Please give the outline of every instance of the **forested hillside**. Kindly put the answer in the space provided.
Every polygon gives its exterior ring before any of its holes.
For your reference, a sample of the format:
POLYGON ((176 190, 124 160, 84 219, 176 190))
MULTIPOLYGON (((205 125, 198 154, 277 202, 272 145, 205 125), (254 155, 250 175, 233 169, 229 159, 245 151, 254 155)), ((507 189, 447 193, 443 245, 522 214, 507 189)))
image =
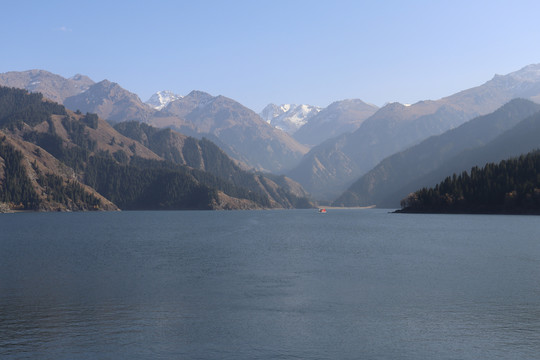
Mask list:
POLYGON ((51 115, 55 114, 60 115, 66 115, 66 111, 63 106, 52 102, 44 101, 42 93, 29 93, 25 90, 5 87, 0 87, 0 127, 4 128, 7 127, 12 129, 15 127, 22 128, 24 123, 33 126, 49 120, 51 115))
POLYGON ((250 172, 243 169, 222 150, 207 138, 197 139, 167 128, 159 129, 140 122, 133 121, 116 124, 115 129, 124 135, 141 143, 165 159, 179 165, 185 165, 191 168, 203 171, 233 184, 238 187, 249 190, 254 193, 267 196, 271 205, 265 205, 270 207, 278 205, 287 208, 298 208, 313 207, 307 199, 308 195, 300 185, 285 177, 271 176, 267 174, 250 172))
POLYGON ((417 213, 451 213, 540 214, 540 151, 534 151, 518 158, 502 161, 498 164, 491 163, 482 168, 473 167, 471 171, 449 177, 433 188, 424 188, 410 195, 402 201, 402 212, 417 213))
MULTIPOLYGON (((0 202, 7 203, 9 208, 25 210, 75 210, 120 209, 224 209, 247 208, 292 207, 298 204, 311 205, 307 200, 297 197, 282 189, 282 199, 291 199, 279 202, 262 191, 255 191, 235 183, 223 173, 218 176, 206 171, 202 168, 192 167, 165 160, 140 143, 121 134, 94 114, 73 113, 62 106, 44 99, 40 94, 29 94, 24 90, 0 88, 0 192, 0 202)), ((209 142, 192 139, 199 146, 211 148, 216 155, 219 149, 209 142)), ((220 161, 215 161, 217 167, 220 161)))

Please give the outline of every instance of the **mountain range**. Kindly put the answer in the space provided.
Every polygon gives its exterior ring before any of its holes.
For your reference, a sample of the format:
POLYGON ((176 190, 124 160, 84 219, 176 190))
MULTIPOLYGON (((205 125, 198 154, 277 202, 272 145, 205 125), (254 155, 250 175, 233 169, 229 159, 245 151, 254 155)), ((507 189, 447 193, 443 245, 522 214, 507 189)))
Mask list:
POLYGON ((95 82, 86 76, 78 74, 72 77, 67 79, 61 76, 42 70, 30 70, 28 71, 19 72, 11 71, 13 72, 0 73, 0 85, 10 87, 25 89, 31 92, 37 92, 42 93, 44 97, 62 104, 67 97, 75 96, 88 90, 95 82))
POLYGON ((193 91, 182 98, 171 102, 165 107, 149 122, 159 127, 171 127, 185 134, 198 137, 207 137, 218 145, 231 156, 250 167, 260 171, 279 172, 294 166, 307 151, 307 147, 299 143, 286 133, 270 125, 261 119, 259 115, 232 99, 222 96, 215 96, 199 91, 193 91))
POLYGON ((217 143, 229 155, 243 164, 247 168, 271 172, 280 172, 296 165, 308 149, 286 133, 268 124, 256 113, 233 100, 222 96, 215 96, 199 91, 193 91, 184 97, 160 92, 162 102, 158 109, 141 101, 137 95, 124 89, 118 84, 105 80, 95 83, 88 78, 78 75, 69 79, 41 70, 32 70, 23 72, 11 72, 0 74, 0 85, 22 88, 43 93, 45 97, 59 102, 72 111, 95 113, 100 117, 112 123, 127 121, 139 121, 159 127, 171 127, 184 133, 199 138, 206 137, 217 143))
MULTIPOLYGON (((95 113, 112 124, 133 121, 160 129, 169 128, 200 141, 204 138, 222 149, 240 169, 284 174, 298 182, 313 198, 330 202, 340 196, 349 187, 381 163, 384 159, 421 143, 428 138, 457 128, 475 118, 489 114, 513 99, 520 98, 540 102, 540 65, 530 65, 507 75, 497 75, 485 84, 436 100, 428 100, 409 105, 391 103, 379 108, 357 99, 336 101, 324 109, 308 105, 268 105, 260 115, 232 99, 199 91, 193 91, 185 96, 166 91, 157 92, 145 103, 136 95, 107 80, 96 82, 81 74, 66 78, 41 70, 0 73, 0 85, 26 89, 33 92, 41 92, 47 98, 57 101, 73 111, 95 113)), ((355 186, 335 203, 344 203, 344 197, 350 196, 349 203, 366 204, 372 201, 378 205, 395 203, 396 197, 388 201, 366 192, 364 183, 360 192, 355 186)), ((369 189, 378 189, 383 195, 400 189, 406 177, 395 183, 383 177, 370 175, 369 189)), ((171 150, 160 152, 159 157, 178 161, 182 156, 171 150)), ((405 165, 394 159, 392 168, 405 165)), ((163 141, 175 142, 163 134, 163 141)), ((438 152, 434 147, 424 151, 438 152)), ((521 112, 514 115, 521 118, 521 112)))

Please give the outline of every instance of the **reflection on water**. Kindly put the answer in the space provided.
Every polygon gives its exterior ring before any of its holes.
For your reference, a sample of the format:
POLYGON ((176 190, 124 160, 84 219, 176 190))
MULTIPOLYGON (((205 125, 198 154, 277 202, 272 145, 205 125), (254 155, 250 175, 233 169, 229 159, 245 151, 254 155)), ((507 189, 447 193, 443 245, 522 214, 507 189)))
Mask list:
POLYGON ((540 352, 540 244, 536 239, 540 226, 537 217, 408 215, 393 215, 380 210, 333 210, 322 216, 313 211, 174 212, 140 212, 77 214, 12 214, 0 216, 0 357, 4 359, 41 358, 64 359, 146 359, 150 358, 221 359, 355 359, 359 358, 380 359, 492 359, 535 359, 540 352))

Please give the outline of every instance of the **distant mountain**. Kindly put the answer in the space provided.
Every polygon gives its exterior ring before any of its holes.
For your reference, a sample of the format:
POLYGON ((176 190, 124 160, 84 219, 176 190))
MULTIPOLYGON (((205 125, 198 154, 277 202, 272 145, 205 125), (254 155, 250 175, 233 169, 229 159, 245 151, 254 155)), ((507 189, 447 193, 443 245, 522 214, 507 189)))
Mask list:
POLYGON ((175 94, 173 92, 165 90, 166 91, 159 91, 152 95, 145 103, 150 106, 156 110, 161 110, 171 102, 183 98, 183 96, 175 94))
POLYGON ((520 97, 535 100, 540 97, 540 79, 538 75, 540 64, 526 67, 516 72, 503 76, 498 75, 484 84, 436 101, 422 101, 409 106, 396 103, 386 105, 369 118, 354 132, 342 135, 314 147, 304 157, 298 166, 286 174, 299 182, 316 198, 329 200, 337 196, 361 176, 386 157, 416 144, 430 136, 439 134, 456 127, 477 116, 492 112, 512 99, 520 97))
MULTIPOLYGON (((337 206, 359 206, 376 205, 380 207, 398 207, 401 200, 409 193, 424 186, 434 185, 425 183, 425 176, 440 167, 446 162, 465 150, 479 147, 488 143, 526 118, 540 111, 540 105, 524 99, 516 99, 511 101, 491 114, 478 117, 456 128, 437 136, 433 136, 414 146, 386 158, 357 181, 333 203, 337 206)), ((442 174, 441 178, 447 175, 442 174)))
POLYGON ((363 122, 377 111, 378 107, 374 105, 368 104, 358 99, 351 99, 334 102, 310 118, 308 123, 307 123, 294 133, 294 138, 301 143, 311 145, 317 145, 328 139, 356 130, 363 122))
POLYGON ((476 213, 499 214, 540 214, 540 180, 538 176, 540 172, 540 151, 534 151, 516 158, 504 160, 497 164, 489 163, 481 168, 473 167, 469 172, 465 171, 448 177, 433 188, 423 188, 408 196, 402 203, 402 209, 397 212, 414 213, 476 213))
POLYGON ((336 198, 356 179, 369 170, 385 157, 396 152, 433 133, 440 133, 462 122, 464 115, 445 107, 436 110, 435 102, 422 102, 408 107, 398 103, 389 104, 379 110, 362 124, 359 129, 351 133, 347 133, 326 141, 314 147, 306 154, 297 167, 287 173, 288 176, 297 181, 316 198, 329 201, 336 198))
POLYGON ((202 108, 214 100, 214 96, 202 91, 198 91, 194 90, 184 97, 175 100, 170 102, 166 107, 162 109, 162 113, 177 116, 182 120, 193 111, 198 108, 202 108))
POLYGON ((0 74, 0 86, 4 86, 25 89, 29 91, 42 93, 44 97, 64 105, 71 110, 76 111, 95 113, 101 118, 114 122, 133 120, 147 122, 156 111, 142 102, 137 95, 126 90, 117 84, 106 80, 96 83, 86 76, 78 74, 68 79, 58 75, 42 70, 31 70, 20 72, 9 72, 0 74))
POLYGON ((280 105, 268 104, 259 115, 269 124, 292 135, 300 128, 306 125, 309 119, 318 114, 321 108, 319 107, 308 105, 284 104, 280 105))
POLYGON ((37 92, 41 93, 47 98, 59 103, 63 103, 66 98, 77 95, 87 90, 95 82, 86 76, 78 74, 68 79, 58 75, 42 70, 28 70, 30 71, 0 73, 0 86, 4 86, 25 89, 31 92, 37 92))
POLYGON ((353 131, 359 127, 363 121, 376 112, 378 108, 374 105, 368 104, 358 99, 349 99, 335 102, 325 108, 308 105, 282 104, 282 105, 268 104, 259 115, 267 122, 273 126, 290 134, 300 143, 312 146, 319 144, 328 139, 345 133, 353 131))
POLYGON ((68 108, 74 111, 79 110, 84 113, 88 112, 97 114, 101 117, 113 123, 129 120, 148 122, 155 112, 155 111, 143 103, 138 96, 124 89, 117 84, 106 80, 104 80, 92 85, 85 91, 77 95, 66 98, 63 103, 68 108))
POLYGON ((301 157, 307 152, 307 148, 296 141, 286 133, 269 125, 254 112, 234 100, 221 96, 215 96, 199 91, 193 91, 184 97, 171 102, 152 119, 150 123, 158 127, 170 126, 182 133, 200 138, 206 137, 217 144, 230 156, 258 170, 273 172, 280 172, 297 164, 301 157))

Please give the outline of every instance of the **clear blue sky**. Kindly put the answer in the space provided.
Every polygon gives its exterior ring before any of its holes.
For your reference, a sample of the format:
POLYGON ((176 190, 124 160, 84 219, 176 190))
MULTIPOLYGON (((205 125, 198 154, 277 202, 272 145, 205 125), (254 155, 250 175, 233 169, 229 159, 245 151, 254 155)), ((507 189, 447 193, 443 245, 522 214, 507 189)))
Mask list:
POLYGON ((507 74, 531 63, 540 63, 540 1, 460 1, 295 1, 233 0, 211 1, 198 0, 186 1, 42 1, 6 0, 2 2, 0 72, 42 69, 68 77, 78 73, 88 75, 95 81, 108 79, 137 94, 145 101, 156 91, 169 89, 182 95, 195 89, 232 98, 258 112, 268 103, 303 103, 325 106, 336 100, 358 98, 380 106, 387 102, 413 103, 424 99, 436 99, 483 83, 497 74, 507 74))

